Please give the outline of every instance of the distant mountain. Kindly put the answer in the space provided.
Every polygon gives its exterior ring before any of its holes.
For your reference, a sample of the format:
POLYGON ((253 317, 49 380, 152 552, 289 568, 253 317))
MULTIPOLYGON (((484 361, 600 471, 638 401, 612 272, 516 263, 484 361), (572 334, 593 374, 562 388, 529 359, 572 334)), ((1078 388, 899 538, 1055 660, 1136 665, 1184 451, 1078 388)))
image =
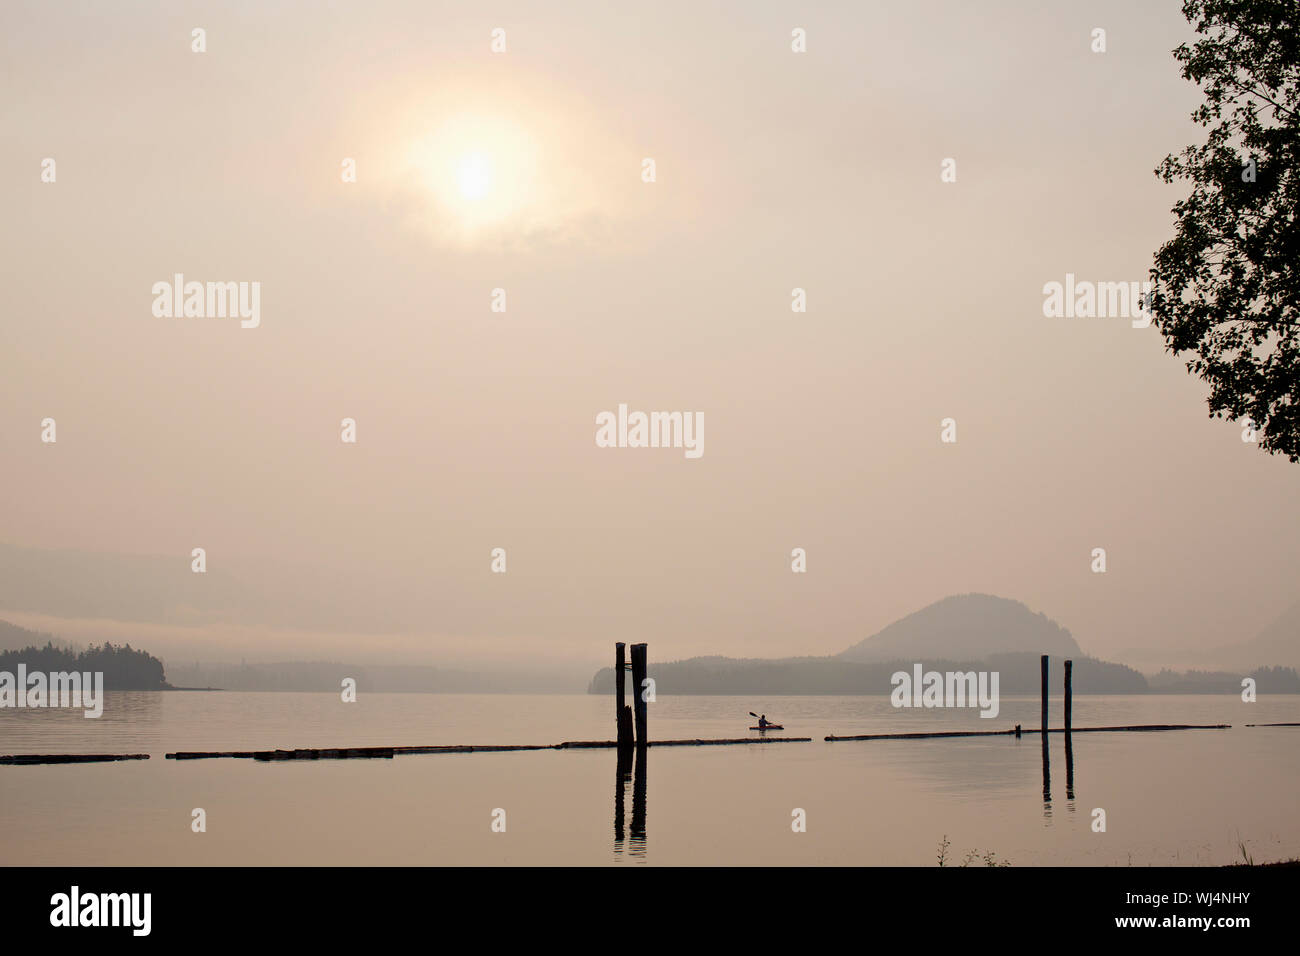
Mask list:
POLYGON ((894 660, 982 660, 993 654, 1020 653, 1047 654, 1053 657, 1079 657, 1083 653, 1068 631, 1042 613, 1035 613, 1020 602, 987 594, 967 594, 944 598, 895 622, 837 655, 839 660, 859 662, 894 660))
POLYGON ((0 620, 0 651, 11 650, 19 650, 29 647, 41 647, 50 644, 57 648, 69 649, 76 647, 68 642, 55 637, 47 633, 30 630, 13 624, 6 621, 0 620))
MULTIPOLYGON (((1049 685, 1055 695, 1062 684, 1062 660, 1072 658, 1074 689, 1082 694, 1147 692, 1147 680, 1135 669, 1085 656, 1068 631, 1042 613, 1035 613, 1020 602, 981 593, 947 597, 907 616, 835 656, 774 659, 738 659, 706 657, 649 665, 649 675, 656 680, 657 692, 666 694, 827 695, 888 695, 892 689, 891 675, 921 662, 929 670, 948 671, 997 670, 1002 694, 1035 694, 1040 688, 1041 654, 1050 655, 1049 685)), ((603 668, 593 677, 588 693, 610 693, 613 688, 613 668, 603 668)))
POLYGON ((1231 648, 1224 648, 1219 656, 1232 652, 1236 661, 1247 667, 1255 667, 1261 664, 1277 664, 1300 668, 1300 599, 1288 608, 1251 640, 1231 648))
POLYGON ((1113 656, 1149 673, 1168 668, 1189 668, 1246 674, 1265 666, 1300 668, 1300 601, 1296 601, 1280 613, 1276 618, 1253 637, 1233 643, 1207 647, 1175 650, 1139 646, 1117 649, 1113 656))

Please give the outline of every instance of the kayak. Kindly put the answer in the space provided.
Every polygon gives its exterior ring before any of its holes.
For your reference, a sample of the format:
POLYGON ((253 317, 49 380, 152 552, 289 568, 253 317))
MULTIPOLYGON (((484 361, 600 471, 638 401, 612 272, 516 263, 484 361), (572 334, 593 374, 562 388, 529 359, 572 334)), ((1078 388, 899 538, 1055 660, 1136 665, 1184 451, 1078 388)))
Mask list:
POLYGON ((748 729, 758 731, 765 730, 784 730, 783 725, 769 724, 764 727, 759 727, 755 726, 748 729))

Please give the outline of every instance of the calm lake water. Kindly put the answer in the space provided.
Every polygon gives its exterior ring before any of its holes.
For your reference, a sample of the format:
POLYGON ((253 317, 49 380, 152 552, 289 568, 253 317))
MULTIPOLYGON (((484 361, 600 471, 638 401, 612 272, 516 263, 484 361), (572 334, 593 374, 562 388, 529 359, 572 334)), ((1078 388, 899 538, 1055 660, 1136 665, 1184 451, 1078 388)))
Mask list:
MULTIPOLYGON (((376 760, 263 763, 246 760, 168 761, 170 751, 395 745, 545 743, 613 737, 613 703, 608 696, 368 694, 345 706, 336 694, 204 692, 109 693, 102 719, 87 720, 74 710, 0 710, 0 753, 142 752, 151 760, 76 766, 0 766, 0 861, 6 864, 109 865, 769 864, 932 865, 945 835, 954 863, 974 849, 1018 865, 1201 865, 1240 862, 1239 838, 1258 863, 1300 855, 1300 728, 1246 728, 1245 723, 1300 721, 1300 696, 1265 697, 1251 705, 1234 696, 1080 696, 1074 700, 1074 726, 1156 723, 1233 724, 1230 730, 1074 735, 1074 798, 1067 796, 1064 736, 1050 735, 1051 802, 1044 803, 1040 737, 825 743, 824 735, 1038 726, 1038 698, 1003 698, 997 719, 980 719, 976 710, 894 710, 885 699, 854 697, 660 697, 649 709, 651 739, 746 736, 752 707, 785 724, 785 735, 813 737, 813 742, 754 746, 651 749, 639 778, 620 774, 614 750, 415 755, 376 760), (191 809, 206 810, 207 833, 191 833, 191 809), (1093 808, 1106 810, 1107 832, 1091 831, 1093 808), (793 809, 806 811, 807 832, 791 832, 793 809), (506 810, 506 833, 490 830, 495 808, 506 810)), ((1060 699, 1052 698, 1052 726, 1060 726, 1060 699)))

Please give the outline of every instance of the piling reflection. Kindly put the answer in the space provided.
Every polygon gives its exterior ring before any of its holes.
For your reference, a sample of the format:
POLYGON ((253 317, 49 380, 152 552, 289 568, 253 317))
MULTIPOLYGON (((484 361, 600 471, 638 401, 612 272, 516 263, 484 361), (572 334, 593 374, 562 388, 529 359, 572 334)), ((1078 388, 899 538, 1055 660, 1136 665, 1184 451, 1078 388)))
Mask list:
POLYGON ((1073 802, 1075 798, 1074 787, 1074 769, 1072 743, 1072 734, 1067 730, 1064 735, 1065 739, 1066 777, 1066 795, 1070 812, 1074 812, 1073 802))
POLYGON ((1051 793, 1050 770, 1049 735, 1045 729, 1041 735, 1042 741, 1041 747, 1042 755, 1043 794, 1044 810, 1044 816, 1050 819, 1051 815, 1051 793))
POLYGON ((631 753, 620 746, 617 750, 617 761, 614 812, 614 851, 616 856, 621 855, 623 851, 623 844, 625 837, 625 791, 631 772, 631 753))
POLYGON ((1065 660, 1064 667, 1063 705, 1065 750, 1066 760, 1066 785, 1067 809, 1070 813, 1074 813, 1074 786, 1072 740, 1072 660, 1065 660))
POLYGON ((616 783, 614 813, 614 839, 613 850, 616 858, 625 857, 644 862, 647 851, 646 825, 647 765, 647 748, 617 748, 616 783), (630 788, 632 796, 630 831, 625 831, 625 810, 627 793, 630 788))
MULTIPOLYGON (((1075 789, 1073 745, 1071 732, 1063 732, 1066 770, 1066 788, 1067 812, 1074 813, 1076 809, 1074 802, 1076 798, 1075 789)), ((1044 817, 1050 819, 1052 815, 1051 806, 1051 785, 1049 739, 1045 732, 1042 736, 1042 769, 1044 817)))
POLYGON ((636 753, 633 786, 633 804, 630 841, 630 856, 644 858, 647 850, 646 827, 647 765, 647 747, 638 747, 636 753))

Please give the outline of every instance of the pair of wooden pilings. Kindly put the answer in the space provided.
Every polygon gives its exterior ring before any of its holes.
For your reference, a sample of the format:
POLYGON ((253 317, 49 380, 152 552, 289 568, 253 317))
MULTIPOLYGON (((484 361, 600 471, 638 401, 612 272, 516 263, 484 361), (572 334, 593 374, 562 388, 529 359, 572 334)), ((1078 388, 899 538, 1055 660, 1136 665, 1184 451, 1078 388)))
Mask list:
MULTIPOLYGON (((1074 784, 1072 742, 1072 660, 1064 660, 1064 674, 1063 723, 1067 773, 1067 799, 1074 800, 1074 784)), ((1048 681, 1049 659, 1048 655, 1041 655, 1041 717, 1043 784, 1044 804, 1051 804, 1048 738, 1048 681)))
MULTIPOLYGON (((1072 724, 1072 660, 1065 660, 1064 665, 1064 730, 1067 735, 1071 732, 1072 724)), ((1045 735, 1048 729, 1048 683, 1049 659, 1048 655, 1041 655, 1040 661, 1041 667, 1041 719, 1040 728, 1045 735)))
POLYGON ((624 656, 628 646, 619 641, 616 645, 615 666, 617 744, 620 750, 631 748, 634 743, 639 747, 646 747, 648 743, 647 720, 648 716, 643 684, 647 677, 647 645, 643 643, 630 645, 630 666, 632 678, 633 707, 625 705, 625 675, 629 665, 624 656))

